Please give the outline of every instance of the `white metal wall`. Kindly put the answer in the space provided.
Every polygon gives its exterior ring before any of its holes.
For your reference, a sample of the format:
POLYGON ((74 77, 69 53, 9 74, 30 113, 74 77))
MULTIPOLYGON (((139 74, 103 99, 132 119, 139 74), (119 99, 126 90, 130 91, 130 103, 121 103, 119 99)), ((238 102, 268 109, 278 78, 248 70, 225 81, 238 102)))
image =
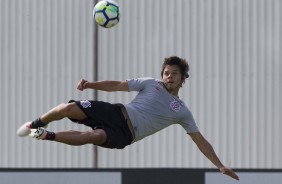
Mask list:
MULTIPOLYGON (((212 144, 223 162, 233 167, 244 168, 282 168, 281 154, 282 150, 281 135, 281 72, 282 68, 281 57, 281 15, 282 2, 278 0, 172 0, 117 0, 122 10, 121 22, 113 29, 99 29, 99 79, 124 79, 145 76, 160 77, 160 68, 163 57, 177 55, 188 59, 191 67, 190 77, 180 95, 193 112, 199 127, 204 135, 212 144)), ((18 126, 24 122, 35 118, 54 106, 71 98, 78 99, 92 98, 94 92, 86 91, 82 93, 75 90, 76 81, 82 77, 93 80, 93 26, 92 15, 93 1, 61 0, 0 0, 0 66, 1 86, 0 95, 2 104, 0 108, 1 125, 0 144, 1 152, 0 167, 93 167, 93 147, 89 145, 80 147, 72 147, 61 144, 16 137, 15 133, 18 126)), ((98 166, 103 168, 108 167, 214 167, 198 150, 180 126, 171 126, 165 130, 132 145, 123 150, 98 149, 98 166)), ((99 99, 114 102, 129 102, 136 93, 113 93, 99 92, 99 99)), ((75 129, 79 130, 84 128, 64 120, 60 123, 51 125, 49 130, 75 129)))
MULTIPOLYGON (((178 55, 188 59, 191 67, 191 77, 182 89, 181 96, 193 112, 199 127, 203 134, 211 143, 225 165, 240 168, 282 168, 282 163, 281 108, 282 73, 281 40, 282 4, 281 0, 148 0, 144 1, 134 0, 118 1, 122 9, 122 17, 118 26, 109 30, 99 29, 99 79, 123 79, 144 76, 160 77, 161 62, 164 57, 172 55, 178 55)), ((134 144, 121 151, 115 150, 99 149, 99 167, 214 167, 211 163, 201 154, 180 126, 173 126, 152 136, 134 144)), ((115 102, 128 102, 134 97, 135 93, 111 93, 99 92, 99 99, 115 102)))
MULTIPOLYGON (((0 112, 1 122, 0 145, 0 167, 93 167, 93 148, 91 145, 79 147, 72 147, 57 143, 53 143, 46 141, 37 141, 30 138, 18 138, 16 135, 17 128, 26 121, 32 120, 59 103, 66 102, 70 99, 83 99, 93 97, 93 92, 90 91, 81 93, 76 90, 76 85, 80 77, 93 78, 93 35, 94 25, 92 19, 92 13, 93 1, 61 0, 0 0, 0 60, 1 66, 0 70, 1 86, 0 95, 1 101, 0 112)), ((73 124, 66 120, 56 124, 49 125, 50 130, 76 129, 77 130, 84 129, 84 127, 73 124)))

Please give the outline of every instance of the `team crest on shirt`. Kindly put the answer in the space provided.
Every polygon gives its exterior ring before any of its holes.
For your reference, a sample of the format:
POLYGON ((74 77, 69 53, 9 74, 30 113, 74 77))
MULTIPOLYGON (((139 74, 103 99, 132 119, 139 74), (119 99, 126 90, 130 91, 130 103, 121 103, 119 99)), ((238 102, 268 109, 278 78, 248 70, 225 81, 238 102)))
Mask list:
POLYGON ((176 100, 175 100, 170 103, 170 107, 171 107, 173 111, 178 112, 179 111, 181 107, 181 103, 176 100))
POLYGON ((91 107, 91 103, 87 100, 83 101, 80 102, 80 103, 83 108, 86 108, 91 107))

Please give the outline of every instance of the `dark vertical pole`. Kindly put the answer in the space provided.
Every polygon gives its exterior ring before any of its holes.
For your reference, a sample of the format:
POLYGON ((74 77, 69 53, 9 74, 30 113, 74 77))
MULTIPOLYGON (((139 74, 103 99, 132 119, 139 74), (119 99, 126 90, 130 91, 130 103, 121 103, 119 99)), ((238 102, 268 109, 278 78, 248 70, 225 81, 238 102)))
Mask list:
MULTIPOLYGON (((94 81, 98 81, 98 27, 95 23, 94 26, 94 81)), ((93 150, 94 154, 93 156, 94 156, 93 160, 94 160, 93 166, 94 168, 98 168, 98 150, 97 146, 94 146, 93 150)), ((98 98, 98 94, 97 90, 94 90, 94 100, 97 100, 98 98)), ((98 2, 98 0, 95 0, 94 3, 95 6, 98 2)), ((93 21, 95 21, 94 19, 93 21)))

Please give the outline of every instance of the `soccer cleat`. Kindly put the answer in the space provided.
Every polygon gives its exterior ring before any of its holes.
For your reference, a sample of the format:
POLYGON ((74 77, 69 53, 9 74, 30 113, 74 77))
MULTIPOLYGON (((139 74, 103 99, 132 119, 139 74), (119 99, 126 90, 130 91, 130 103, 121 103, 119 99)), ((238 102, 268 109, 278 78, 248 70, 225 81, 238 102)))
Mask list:
MULTIPOLYGON (((31 124, 33 122, 28 122, 24 123, 17 131, 17 134, 18 136, 23 137, 29 135, 31 132, 32 127, 31 124)), ((46 128, 47 126, 48 125, 44 126, 46 128)))
POLYGON ((17 135, 21 137, 26 136, 29 134, 30 134, 32 126, 31 128, 31 123, 33 122, 27 122, 21 126, 17 131, 17 135))
POLYGON ((41 140, 45 139, 45 138, 48 133, 43 127, 40 127, 36 129, 31 129, 31 131, 29 135, 30 137, 35 138, 41 140))

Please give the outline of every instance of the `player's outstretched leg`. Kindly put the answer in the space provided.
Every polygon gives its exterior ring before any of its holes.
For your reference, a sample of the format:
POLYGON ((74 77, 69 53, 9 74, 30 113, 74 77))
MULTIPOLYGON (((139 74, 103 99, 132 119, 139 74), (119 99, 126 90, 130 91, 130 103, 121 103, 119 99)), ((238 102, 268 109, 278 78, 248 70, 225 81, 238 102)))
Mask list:
POLYGON ((72 102, 73 103, 61 104, 55 107, 39 118, 31 122, 32 121, 24 123, 17 131, 17 135, 23 137, 21 136, 26 136, 30 134, 32 129, 36 129, 40 127, 46 127, 47 125, 48 124, 53 121, 62 119, 66 117, 74 119, 81 120, 85 119, 86 117, 85 113, 74 103, 72 102))
POLYGON ((41 127, 37 128, 39 129, 32 129, 30 134, 29 135, 33 138, 41 140, 51 140, 62 143, 70 145, 77 146, 86 144, 90 144, 101 145, 107 140, 107 136, 105 131, 102 129, 97 129, 83 132, 79 131, 68 131, 56 132, 56 133, 48 131, 41 127))

